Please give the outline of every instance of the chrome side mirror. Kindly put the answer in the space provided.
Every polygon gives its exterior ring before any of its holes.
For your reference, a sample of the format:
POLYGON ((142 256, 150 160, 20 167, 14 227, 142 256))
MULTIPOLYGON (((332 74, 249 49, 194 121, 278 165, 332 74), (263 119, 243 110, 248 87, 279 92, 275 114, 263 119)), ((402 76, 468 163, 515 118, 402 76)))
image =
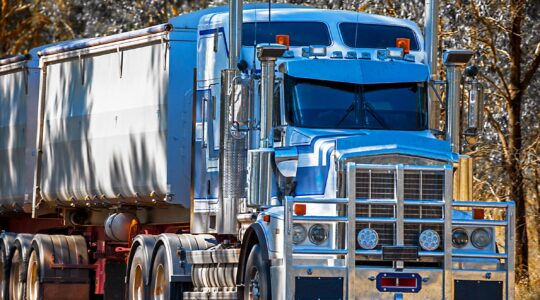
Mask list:
POLYGON ((230 130, 231 135, 235 138, 240 139, 245 137, 249 128, 249 114, 251 107, 251 80, 248 78, 243 78, 238 75, 234 78, 230 88, 229 94, 232 96, 229 119, 231 125, 230 130))
POLYGON ((465 74, 468 78, 465 82, 466 89, 468 90, 468 98, 466 126, 464 134, 469 143, 474 143, 476 139, 475 138, 482 130, 483 126, 484 92, 484 88, 481 82, 475 77, 478 73, 478 68, 475 66, 470 66, 465 69, 465 74))

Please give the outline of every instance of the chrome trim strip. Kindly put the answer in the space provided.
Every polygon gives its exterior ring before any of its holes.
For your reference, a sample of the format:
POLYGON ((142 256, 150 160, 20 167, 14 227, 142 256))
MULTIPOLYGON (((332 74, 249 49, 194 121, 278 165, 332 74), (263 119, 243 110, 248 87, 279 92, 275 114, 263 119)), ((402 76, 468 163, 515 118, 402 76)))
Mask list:
POLYGON ((453 277, 452 270, 453 266, 452 257, 452 240, 451 242, 452 223, 453 183, 453 170, 451 165, 446 165, 444 169, 445 171, 445 183, 444 204, 445 202, 444 211, 444 272, 443 276, 444 292, 443 299, 453 299, 453 277))
POLYGON ((347 187, 347 193, 349 201, 348 208, 348 217, 349 219, 347 229, 348 234, 347 237, 347 247, 348 253, 346 261, 348 270, 347 291, 347 299, 354 299, 355 295, 356 272, 355 268, 356 264, 356 258, 355 254, 356 246, 356 225, 355 221, 356 217, 356 167, 354 163, 351 162, 347 164, 347 174, 348 178, 347 187))
POLYGON ((507 292, 507 299, 512 300, 515 298, 515 241, 515 207, 514 202, 507 202, 508 206, 506 219, 508 224, 505 234, 506 236, 505 245, 508 258, 507 259, 507 292))
POLYGON ((346 204, 350 201, 349 200, 348 198, 315 198, 311 199, 301 198, 293 198, 289 201, 291 201, 294 203, 301 203, 312 204, 310 203, 319 204, 346 204))
POLYGON ((362 217, 356 217, 355 220, 356 222, 369 223, 394 223, 396 222, 396 218, 380 218, 362 217))
POLYGON ((296 221, 317 222, 325 223, 332 222, 348 222, 348 217, 332 216, 294 216, 294 220, 296 221))
MULTIPOLYGON (((404 223, 405 212, 404 199, 404 189, 405 184, 404 181, 404 170, 403 165, 396 166, 395 179, 395 197, 397 202, 396 209, 396 237, 395 246, 404 246, 404 223)), ((395 267, 398 269, 403 269, 404 265, 404 261, 395 261, 395 267)))
POLYGON ((509 223, 505 220, 477 220, 471 219, 473 220, 461 219, 456 219, 454 220, 453 221, 453 225, 466 226, 505 226, 509 223))

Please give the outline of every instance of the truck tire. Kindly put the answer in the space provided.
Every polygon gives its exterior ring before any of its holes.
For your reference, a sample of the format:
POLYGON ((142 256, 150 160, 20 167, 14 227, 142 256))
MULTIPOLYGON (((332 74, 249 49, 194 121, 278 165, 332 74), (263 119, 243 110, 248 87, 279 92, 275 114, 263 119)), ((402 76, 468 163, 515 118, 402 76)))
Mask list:
POLYGON ((26 300, 42 300, 42 289, 40 281, 40 264, 38 254, 36 251, 32 251, 28 262, 26 284, 26 300))
POLYGON ((9 300, 9 279, 10 267, 9 252, 4 245, 4 243, 0 242, 0 300, 9 300))
POLYGON ((20 249, 16 248, 12 256, 11 260, 11 264, 9 280, 9 300, 24 300, 24 292, 25 288, 24 283, 22 279, 23 275, 23 271, 24 265, 23 260, 20 249))
POLYGON ((148 293, 144 278, 144 275, 147 271, 147 263, 144 254, 142 246, 139 246, 135 251, 131 264, 129 272, 128 285, 128 300, 142 300, 147 299, 148 293))
POLYGON ((151 300, 183 300, 183 293, 186 289, 186 284, 180 283, 170 283, 169 280, 170 276, 169 272, 170 268, 169 264, 171 263, 167 258, 165 246, 160 246, 155 255, 152 269, 151 290, 151 300))
POLYGON ((252 249, 247 260, 244 275, 244 280, 245 286, 243 299, 248 300, 254 299, 255 300, 271 300, 270 269, 268 263, 263 260, 262 254, 260 246, 257 243, 252 249))

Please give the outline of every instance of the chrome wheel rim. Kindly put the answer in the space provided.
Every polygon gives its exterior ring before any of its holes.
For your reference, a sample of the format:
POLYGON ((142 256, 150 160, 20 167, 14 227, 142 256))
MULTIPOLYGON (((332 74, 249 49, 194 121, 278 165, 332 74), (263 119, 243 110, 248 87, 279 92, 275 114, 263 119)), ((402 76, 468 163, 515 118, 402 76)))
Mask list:
POLYGON ((30 259, 28 267, 27 278, 27 300, 39 300, 39 266, 36 253, 33 252, 30 259))
POLYGON ((135 271, 134 269, 134 274, 131 274, 133 281, 132 285, 131 290, 132 299, 137 300, 144 300, 143 288, 144 286, 142 273, 142 269, 140 265, 137 265, 135 271))
POLYGON ((163 265, 160 264, 157 268, 156 271, 155 277, 155 281, 153 293, 153 299, 158 300, 165 299, 165 297, 164 292, 166 283, 165 280, 165 274, 163 265))
POLYGON ((261 299, 260 286, 260 275, 258 269, 254 268, 253 268, 250 273, 249 288, 249 299, 251 299, 256 300, 261 299))

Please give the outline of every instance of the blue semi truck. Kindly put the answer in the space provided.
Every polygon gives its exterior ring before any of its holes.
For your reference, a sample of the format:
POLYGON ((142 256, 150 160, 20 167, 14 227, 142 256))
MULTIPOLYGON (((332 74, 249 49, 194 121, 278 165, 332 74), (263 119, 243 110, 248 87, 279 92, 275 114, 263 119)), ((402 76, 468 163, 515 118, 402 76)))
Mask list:
POLYGON ((514 299, 514 203, 472 201, 472 159, 460 153, 463 142, 472 143, 481 130, 483 90, 471 62, 473 51, 450 49, 437 54, 437 1, 428 1, 424 32, 412 21, 349 11, 328 10, 281 4, 246 4, 233 0, 228 7, 211 8, 172 18, 167 24, 107 37, 62 42, 33 49, 30 54, 0 59, 0 223, 4 232, 0 237, 1 299, 290 299, 514 299), (437 59, 446 67, 446 78, 438 78, 437 59))

